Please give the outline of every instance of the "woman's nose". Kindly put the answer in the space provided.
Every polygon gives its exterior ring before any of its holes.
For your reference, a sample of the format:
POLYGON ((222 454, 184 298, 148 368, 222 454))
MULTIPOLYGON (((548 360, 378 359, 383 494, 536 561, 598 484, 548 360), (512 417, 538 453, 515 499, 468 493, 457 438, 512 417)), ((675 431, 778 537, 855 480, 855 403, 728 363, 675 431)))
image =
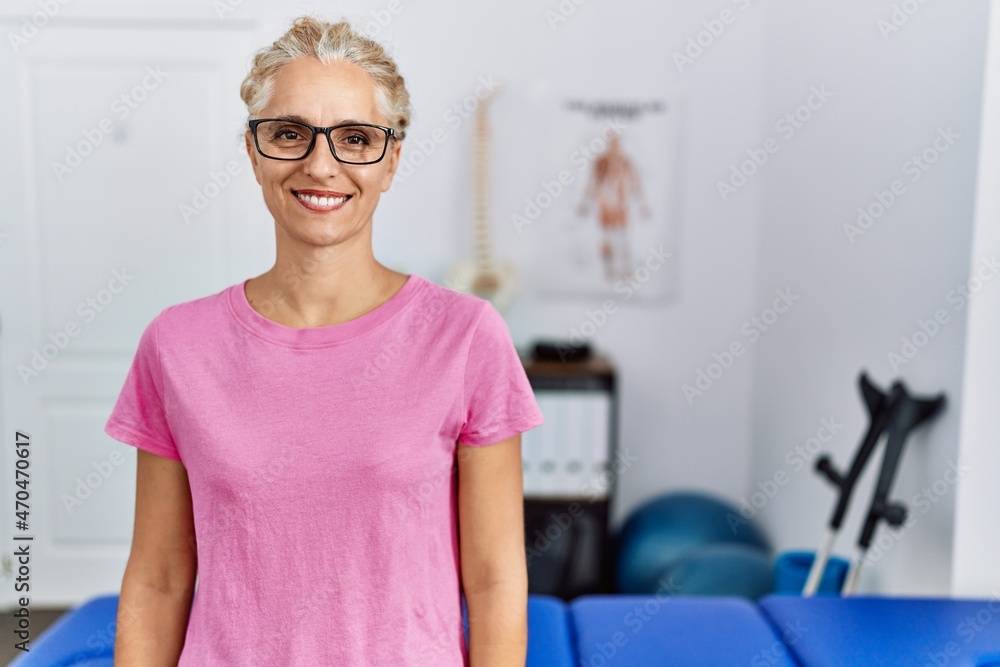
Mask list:
POLYGON ((334 156, 330 143, 325 135, 317 134, 315 144, 310 152, 303 160, 303 169, 309 175, 317 179, 328 178, 337 174, 342 170, 343 166, 334 156))

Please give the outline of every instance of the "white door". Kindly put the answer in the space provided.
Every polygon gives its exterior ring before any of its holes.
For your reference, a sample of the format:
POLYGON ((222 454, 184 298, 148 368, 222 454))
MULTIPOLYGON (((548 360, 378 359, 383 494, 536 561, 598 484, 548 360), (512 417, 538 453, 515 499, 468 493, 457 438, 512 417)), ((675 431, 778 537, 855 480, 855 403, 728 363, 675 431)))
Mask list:
POLYGON ((254 49, 263 44, 251 16, 228 13, 219 18, 210 2, 132 8, 133 17, 110 16, 109 3, 20 3, 18 9, 29 14, 59 6, 58 15, 34 31, 7 5, 0 20, 0 129, 0 336, 2 423, 0 550, 4 571, 0 602, 6 606, 16 599, 11 581, 15 536, 30 536, 30 604, 74 604, 94 594, 118 593, 132 535, 136 450, 105 435, 102 428, 120 390, 143 328, 164 306, 206 295, 267 268, 269 221, 242 145, 244 109, 238 90, 254 49), (21 487, 16 485, 17 431, 31 437, 21 487), (19 531, 15 492, 28 493, 27 529, 19 531))

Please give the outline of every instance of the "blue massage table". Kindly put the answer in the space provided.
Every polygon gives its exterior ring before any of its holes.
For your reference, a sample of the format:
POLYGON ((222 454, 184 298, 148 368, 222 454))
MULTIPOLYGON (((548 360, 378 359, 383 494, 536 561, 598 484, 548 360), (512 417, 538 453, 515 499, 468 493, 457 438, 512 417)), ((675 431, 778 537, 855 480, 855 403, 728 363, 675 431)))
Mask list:
MULTIPOLYGON (((638 595, 586 595, 567 602, 549 595, 529 595, 528 667, 1000 667, 1000 598, 977 600, 944 599, 770 595, 755 603, 738 597, 665 597, 638 595)), ((9 664, 13 667, 111 667, 117 594, 93 598, 65 614, 31 643, 31 651, 9 664)))
MULTIPOLYGON (((113 667, 114 634, 119 595, 112 594, 94 598, 67 612, 42 633, 31 640, 28 653, 23 654, 10 663, 7 667, 113 667)), ((531 595, 529 599, 529 666, 570 667, 574 665, 569 620, 565 603, 560 598, 544 595, 531 595)), ((468 618, 463 599, 463 625, 468 638, 468 618)))

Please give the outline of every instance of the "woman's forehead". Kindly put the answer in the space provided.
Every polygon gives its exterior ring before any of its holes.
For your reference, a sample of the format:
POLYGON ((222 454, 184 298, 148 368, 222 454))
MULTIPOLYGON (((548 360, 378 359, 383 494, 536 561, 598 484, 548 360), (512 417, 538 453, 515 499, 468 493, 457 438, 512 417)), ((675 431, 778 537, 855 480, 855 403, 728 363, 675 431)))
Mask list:
POLYGON ((353 120, 372 122, 381 117, 378 111, 374 81, 360 66, 344 61, 324 63, 313 57, 300 57, 288 62, 273 75, 271 94, 266 108, 268 117, 296 116, 316 124, 332 124, 353 120))

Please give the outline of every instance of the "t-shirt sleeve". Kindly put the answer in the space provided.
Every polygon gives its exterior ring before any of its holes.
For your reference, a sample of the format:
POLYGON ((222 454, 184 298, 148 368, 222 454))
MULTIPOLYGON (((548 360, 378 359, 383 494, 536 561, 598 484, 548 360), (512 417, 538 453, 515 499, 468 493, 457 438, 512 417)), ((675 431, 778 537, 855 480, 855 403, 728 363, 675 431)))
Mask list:
POLYGON ((164 403, 163 378, 159 355, 157 317, 151 321, 142 334, 131 366, 121 391, 104 428, 105 432, 113 438, 127 444, 173 460, 182 461, 168 425, 164 403))
POLYGON ((506 439, 540 425, 544 419, 503 317, 490 302, 486 302, 473 333, 464 376, 464 393, 465 421, 459 436, 459 443, 476 446, 492 444, 506 439))

